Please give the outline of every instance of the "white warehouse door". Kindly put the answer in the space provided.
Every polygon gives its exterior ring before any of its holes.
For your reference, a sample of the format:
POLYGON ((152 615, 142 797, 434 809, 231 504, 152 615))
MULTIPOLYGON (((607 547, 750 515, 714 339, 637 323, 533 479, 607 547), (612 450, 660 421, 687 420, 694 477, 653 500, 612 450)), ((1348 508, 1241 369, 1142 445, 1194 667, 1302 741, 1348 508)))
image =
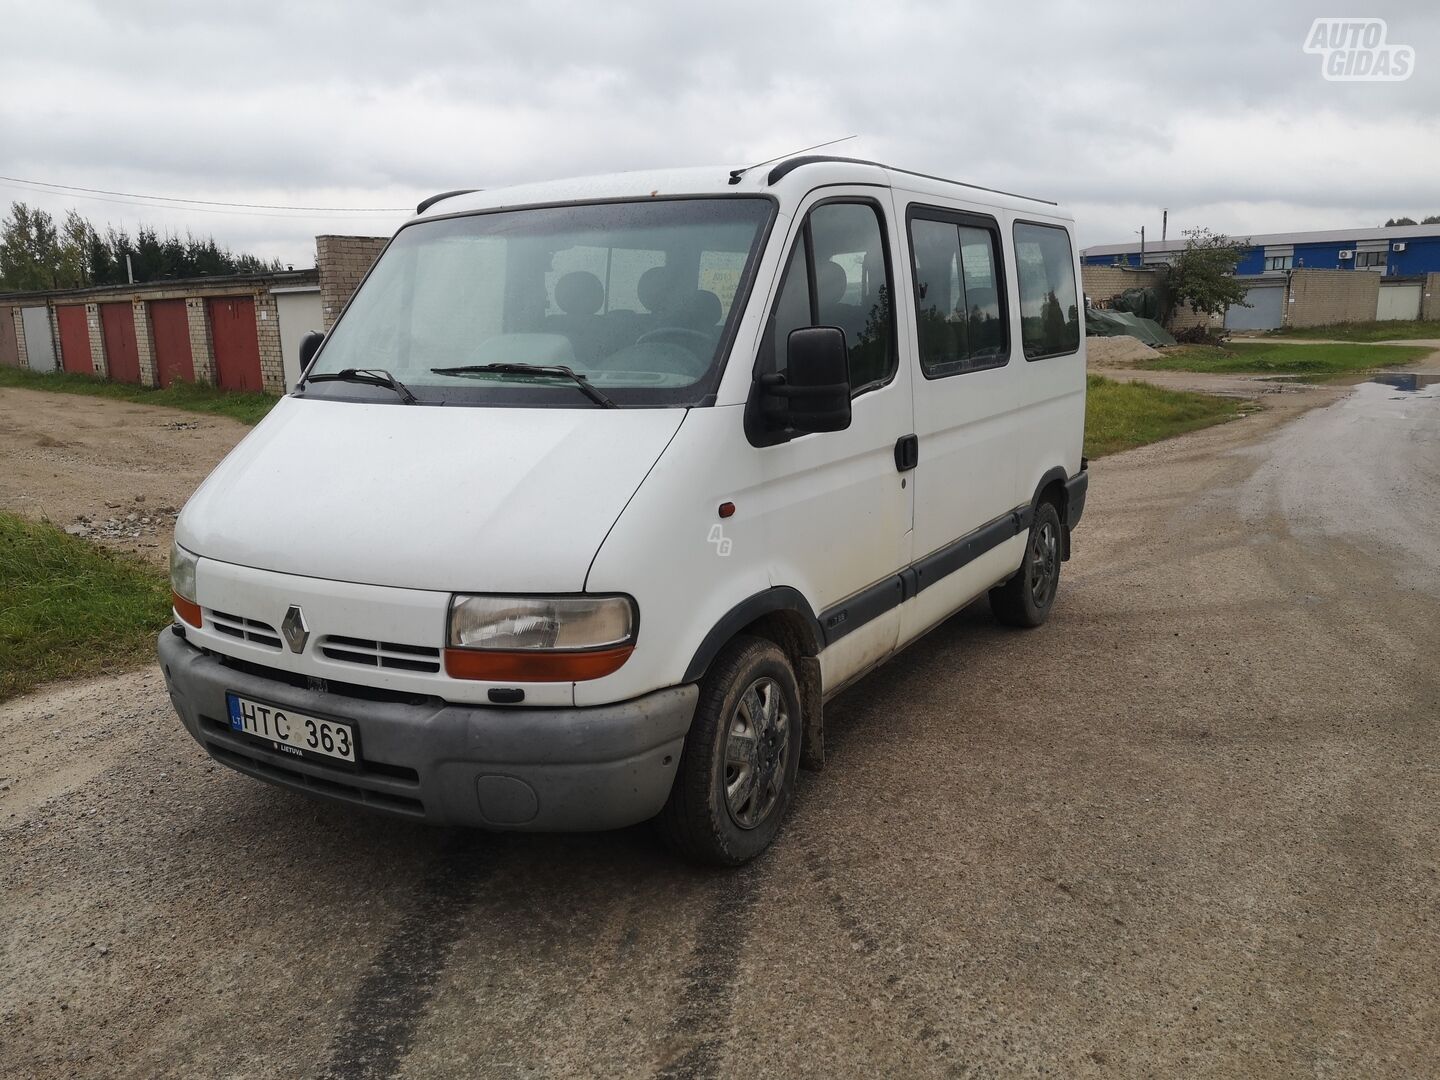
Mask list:
POLYGON ((22 307, 22 324, 25 337, 29 369, 38 372, 54 372, 57 367, 56 356, 48 307, 42 306, 22 307))
POLYGON ((276 301, 286 388, 287 392, 292 389, 299 377, 299 347, 304 337, 310 330, 324 330, 320 288, 315 286, 271 289, 276 301))
POLYGON ((1415 320, 1419 318, 1421 302, 1422 284, 1418 283, 1383 284, 1379 288, 1376 321, 1415 320))
POLYGON ((1245 300, 1252 306, 1248 308, 1235 306, 1227 310, 1224 322, 1225 328, 1231 330, 1250 330, 1273 329, 1281 327, 1285 286, 1283 282, 1272 285, 1255 286, 1249 289, 1245 300))

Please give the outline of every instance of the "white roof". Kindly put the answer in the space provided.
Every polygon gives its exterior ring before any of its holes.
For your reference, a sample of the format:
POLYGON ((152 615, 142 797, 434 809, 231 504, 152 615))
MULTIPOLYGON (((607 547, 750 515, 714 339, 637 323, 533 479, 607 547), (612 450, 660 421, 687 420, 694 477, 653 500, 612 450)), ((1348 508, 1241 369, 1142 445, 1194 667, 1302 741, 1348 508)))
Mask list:
MULTIPOLYGON (((1251 247, 1291 245, 1308 243, 1351 242, 1374 240, 1402 240, 1425 237, 1440 237, 1440 224, 1383 227, 1251 235, 1248 239, 1251 247)), ((1082 249, 1081 256, 1095 256, 1136 253, 1141 249, 1138 237, 1135 241, 1125 244, 1095 245, 1082 249)), ((1148 239, 1145 245, 1146 252, 1180 251, 1185 247, 1186 239, 1182 236, 1161 241, 1148 239)))
POLYGON ((772 170, 785 163, 786 158, 749 168, 732 183, 732 173, 741 166, 727 165, 681 168, 667 168, 554 180, 482 191, 446 198, 436 203, 421 216, 435 216, 483 210, 595 200, 686 195, 774 194, 782 200, 797 198, 818 185, 843 183, 877 184, 924 193, 932 193, 1016 211, 1068 219, 1069 215, 1051 202, 909 172, 876 163, 834 158, 808 158, 803 166, 790 169, 772 185, 769 180, 772 170))

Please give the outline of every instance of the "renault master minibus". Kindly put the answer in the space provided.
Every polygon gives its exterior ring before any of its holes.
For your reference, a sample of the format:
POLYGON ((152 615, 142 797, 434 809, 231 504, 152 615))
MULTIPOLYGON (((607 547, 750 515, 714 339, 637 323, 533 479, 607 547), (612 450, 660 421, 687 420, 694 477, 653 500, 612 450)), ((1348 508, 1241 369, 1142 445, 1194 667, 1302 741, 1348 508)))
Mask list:
POLYGON ((172 562, 174 625, 159 638, 160 663, 183 725, 215 760, 261 781, 423 822, 507 830, 606 830, 652 819, 681 854, 726 865, 747 861, 771 843, 793 800, 798 767, 823 763, 825 701, 985 593, 1002 623, 1034 628, 1048 617, 1088 487, 1082 449, 1086 356, 1072 220, 1055 204, 857 160, 804 155, 754 169, 701 168, 630 174, 435 197, 398 231, 327 335, 311 335, 300 382, 202 484, 178 519, 172 562))

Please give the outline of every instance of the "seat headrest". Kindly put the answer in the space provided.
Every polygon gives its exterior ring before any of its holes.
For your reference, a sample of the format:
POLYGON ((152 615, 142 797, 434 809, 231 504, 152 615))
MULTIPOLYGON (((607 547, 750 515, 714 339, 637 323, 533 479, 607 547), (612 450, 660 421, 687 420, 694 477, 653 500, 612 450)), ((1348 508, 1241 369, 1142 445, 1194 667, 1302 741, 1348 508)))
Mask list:
POLYGON ((603 284, 596 275, 587 271, 573 271, 562 276, 555 284, 555 301, 562 311, 569 315, 592 315, 598 313, 604 304, 605 292, 603 284))
POLYGON ((826 260, 817 265, 815 278, 818 295, 817 299, 820 304, 829 305, 840 302, 848 287, 848 279, 843 268, 833 260, 826 260))
POLYGON ((716 293, 706 290, 697 290, 676 306, 675 314, 678 324, 691 329, 706 330, 713 328, 721 319, 724 312, 723 305, 716 293))
POLYGON ((657 314, 667 309, 673 303, 677 280, 676 273, 666 266, 654 266, 643 272, 637 282, 637 297, 650 313, 657 314))

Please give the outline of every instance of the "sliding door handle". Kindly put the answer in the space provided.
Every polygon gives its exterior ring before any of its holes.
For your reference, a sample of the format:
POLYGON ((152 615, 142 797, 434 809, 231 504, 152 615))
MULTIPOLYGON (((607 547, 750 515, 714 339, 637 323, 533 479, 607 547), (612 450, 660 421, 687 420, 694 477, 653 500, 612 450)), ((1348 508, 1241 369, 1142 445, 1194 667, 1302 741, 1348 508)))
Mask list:
POLYGON ((895 464, 898 471, 905 472, 914 469, 918 463, 918 436, 914 434, 908 434, 897 440, 894 449, 895 464))

